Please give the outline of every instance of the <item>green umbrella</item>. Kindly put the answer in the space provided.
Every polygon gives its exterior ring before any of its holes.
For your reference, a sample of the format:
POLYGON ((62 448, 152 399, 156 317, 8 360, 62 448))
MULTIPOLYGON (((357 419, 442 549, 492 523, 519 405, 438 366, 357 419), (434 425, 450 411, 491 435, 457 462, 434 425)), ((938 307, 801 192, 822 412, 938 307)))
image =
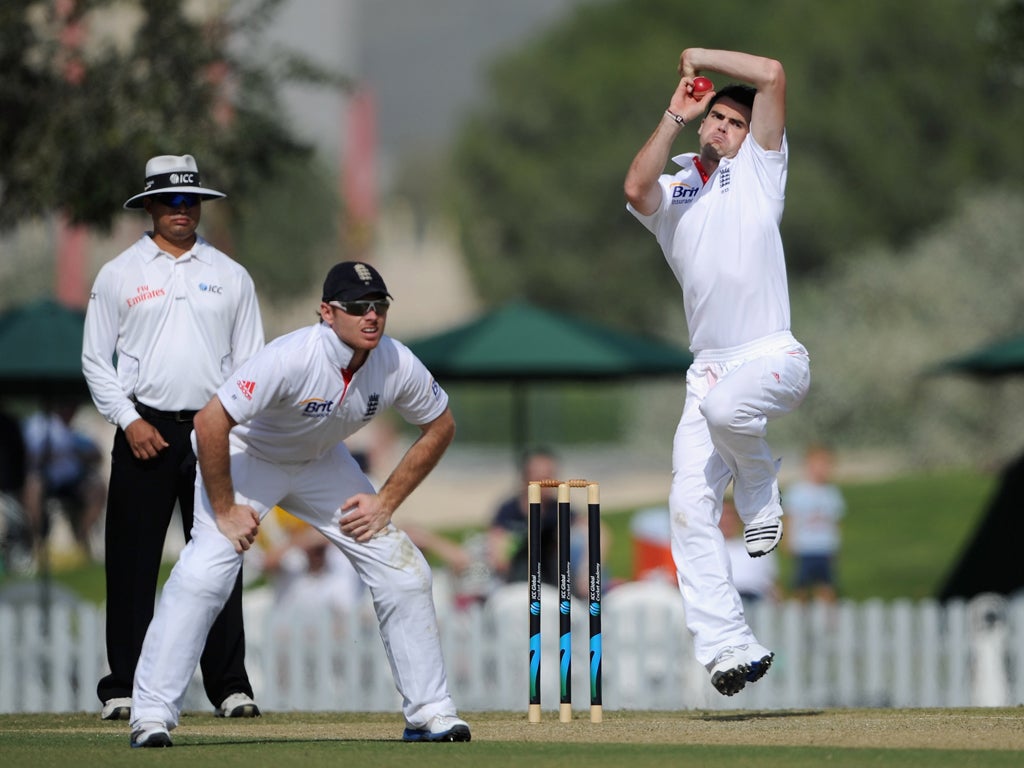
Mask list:
POLYGON ((1024 334, 985 346, 963 356, 950 359, 938 365, 934 371, 936 373, 952 373, 961 372, 986 377, 992 377, 1024 373, 1024 334))
POLYGON ((540 308, 524 302, 512 302, 456 328, 429 337, 411 341, 407 344, 441 382, 478 382, 509 383, 513 389, 513 432, 517 451, 526 445, 526 387, 532 382, 605 382, 664 375, 683 376, 692 361, 690 353, 653 337, 624 332, 578 318, 540 308))
POLYGON ((81 367, 81 357, 85 315, 83 311, 69 308, 51 299, 41 299, 0 313, 0 395, 46 397, 51 396, 88 398, 89 394, 81 367))

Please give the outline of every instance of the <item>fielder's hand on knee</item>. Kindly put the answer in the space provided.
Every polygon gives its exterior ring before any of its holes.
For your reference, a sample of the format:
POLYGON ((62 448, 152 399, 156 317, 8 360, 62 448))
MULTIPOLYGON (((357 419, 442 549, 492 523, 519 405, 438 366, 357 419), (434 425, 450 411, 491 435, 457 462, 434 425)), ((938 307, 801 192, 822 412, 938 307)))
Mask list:
POLYGON ((387 527, 391 519, 391 511, 386 508, 379 496, 375 494, 361 493, 351 497, 344 502, 341 508, 343 515, 338 526, 342 532, 360 542, 368 541, 375 535, 387 527))
POLYGON ((250 549, 258 532, 259 524, 259 514, 249 505, 234 504, 225 513, 216 515, 216 523, 218 528, 233 544, 236 552, 240 554, 250 549))

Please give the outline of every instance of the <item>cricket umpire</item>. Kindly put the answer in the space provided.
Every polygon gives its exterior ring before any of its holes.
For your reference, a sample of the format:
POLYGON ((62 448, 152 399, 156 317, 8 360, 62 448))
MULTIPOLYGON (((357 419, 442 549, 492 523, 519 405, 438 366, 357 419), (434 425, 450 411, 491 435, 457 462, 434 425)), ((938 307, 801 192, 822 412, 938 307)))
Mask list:
MULTIPOLYGON (((263 346, 264 334, 253 282, 247 270, 196 234, 204 200, 223 198, 225 194, 203 186, 195 159, 190 155, 152 157, 146 164, 144 190, 124 203, 126 209, 143 209, 152 217, 152 231, 145 232, 133 245, 101 268, 93 286, 86 315, 82 359, 84 373, 98 411, 118 428, 114 438, 105 525, 106 645, 110 673, 97 684, 103 719, 129 719, 135 669, 152 613, 165 537, 176 503, 179 507, 186 540, 191 537, 196 463, 190 440, 194 415, 235 368, 263 346)), ((212 627, 201 662, 205 691, 220 716, 251 717, 259 714, 244 664, 245 646, 241 605, 241 573, 222 613, 212 627)))

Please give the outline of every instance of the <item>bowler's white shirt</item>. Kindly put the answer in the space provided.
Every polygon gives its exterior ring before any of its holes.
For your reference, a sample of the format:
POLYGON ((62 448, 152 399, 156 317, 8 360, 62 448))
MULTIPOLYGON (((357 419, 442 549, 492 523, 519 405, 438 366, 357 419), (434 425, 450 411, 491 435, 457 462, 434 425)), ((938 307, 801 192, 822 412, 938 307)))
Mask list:
POLYGON ((148 233, 100 269, 91 292, 85 320, 82 365, 96 407, 105 419, 124 428, 139 417, 130 398, 133 394, 142 404, 164 411, 200 410, 237 365, 246 360, 264 344, 263 326, 253 282, 246 269, 198 236, 191 251, 176 258, 162 251, 148 233))
POLYGON ((299 463, 313 460, 333 449, 387 408, 393 408, 409 423, 421 426, 439 417, 447 407, 448 395, 407 347, 386 335, 348 382, 343 374, 350 362, 354 351, 342 342, 328 325, 318 324, 276 338, 242 366, 216 391, 222 405, 238 425, 231 432, 232 447, 272 463, 299 463))
POLYGON ((672 158, 682 169, 674 175, 662 174, 658 180, 663 192, 659 210, 646 217, 627 204, 627 209, 655 235, 682 289, 691 351, 718 350, 736 347, 790 328, 790 312, 786 269, 779 227, 783 212, 789 148, 784 135, 780 151, 766 151, 748 134, 734 158, 725 158, 704 184, 693 162, 694 152, 672 158))

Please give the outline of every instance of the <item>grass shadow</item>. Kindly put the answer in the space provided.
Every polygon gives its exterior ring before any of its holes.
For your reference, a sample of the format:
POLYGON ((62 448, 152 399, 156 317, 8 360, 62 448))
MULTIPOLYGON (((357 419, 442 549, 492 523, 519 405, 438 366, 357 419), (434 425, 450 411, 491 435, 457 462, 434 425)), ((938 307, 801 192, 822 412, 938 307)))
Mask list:
POLYGON ((740 722, 767 719, 799 717, 820 716, 825 714, 824 710, 781 710, 779 711, 763 711, 734 713, 709 713, 701 716, 697 719, 709 722, 740 722))

